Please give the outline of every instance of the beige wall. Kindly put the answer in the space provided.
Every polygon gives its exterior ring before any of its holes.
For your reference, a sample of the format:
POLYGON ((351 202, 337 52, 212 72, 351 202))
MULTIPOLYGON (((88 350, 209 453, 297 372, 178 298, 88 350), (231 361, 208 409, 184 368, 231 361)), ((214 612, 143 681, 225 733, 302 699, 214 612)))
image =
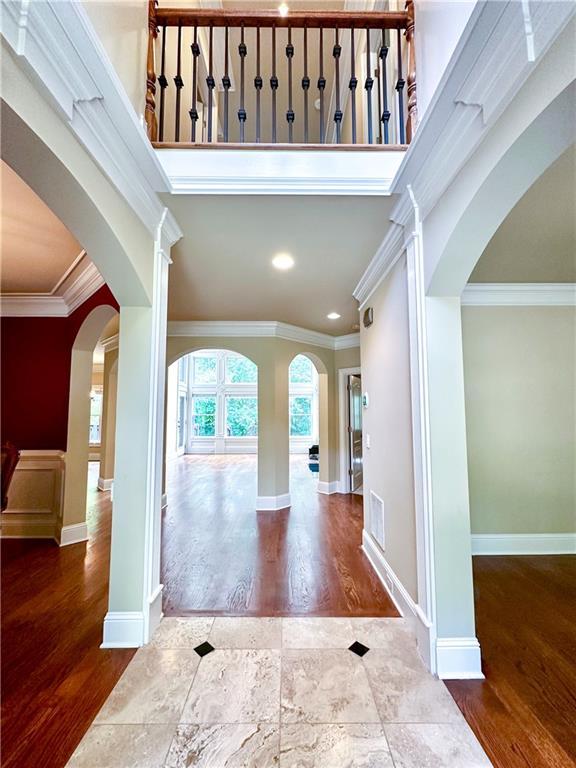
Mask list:
POLYGON ((575 385, 576 309, 569 307, 465 307, 462 311, 471 520, 473 533, 559 533, 576 531, 576 436, 575 385))
POLYGON ((146 70, 148 31, 148 3, 144 0, 84 0, 84 6, 99 38, 115 69, 138 116, 144 113, 146 87, 146 70))
POLYGON ((374 312, 374 324, 367 329, 361 327, 361 350, 363 389, 369 395, 369 404, 363 413, 364 451, 364 490, 365 522, 368 526, 368 504, 371 490, 383 499, 385 510, 385 532, 386 546, 384 557, 414 600, 417 600, 417 576, 415 514, 412 447, 412 429, 409 350, 408 307, 406 262, 403 256, 369 300, 374 312), (371 447, 366 449, 366 440, 369 435, 371 447))

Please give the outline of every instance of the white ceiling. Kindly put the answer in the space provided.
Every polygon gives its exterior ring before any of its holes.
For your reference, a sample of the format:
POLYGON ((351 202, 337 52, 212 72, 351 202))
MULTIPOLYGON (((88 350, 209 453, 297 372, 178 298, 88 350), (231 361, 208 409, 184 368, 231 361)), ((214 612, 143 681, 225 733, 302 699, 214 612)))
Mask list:
POLYGON ((170 269, 169 298, 169 320, 272 320, 285 322, 334 335, 350 333, 358 322, 357 302, 352 298, 352 291, 388 230, 392 197, 360 197, 252 196, 175 196, 168 202, 185 235, 172 250, 173 264, 170 269), (297 262, 292 270, 282 273, 271 266, 271 260, 277 252, 289 252, 297 262), (333 310, 343 316, 337 321, 327 320, 326 315, 333 310))
POLYGON ((470 278, 470 282, 492 283, 509 282, 523 283, 542 282, 576 282, 576 147, 572 146, 544 173, 519 201, 499 227, 486 248, 470 278))
POLYGON ((3 294, 22 293, 47 294, 58 291, 60 282, 75 265, 81 261, 86 264, 81 245, 32 189, 2 160, 0 166, 1 198, 0 216, 1 236, 1 274, 0 289, 3 294))

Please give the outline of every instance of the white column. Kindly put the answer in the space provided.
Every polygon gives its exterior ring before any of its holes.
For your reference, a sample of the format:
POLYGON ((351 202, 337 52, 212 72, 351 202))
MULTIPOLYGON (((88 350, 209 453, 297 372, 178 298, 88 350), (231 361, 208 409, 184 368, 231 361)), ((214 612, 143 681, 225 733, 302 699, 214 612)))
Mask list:
POLYGON ((154 245, 152 306, 121 307, 118 376, 116 446, 109 599, 109 609, 104 621, 104 647, 136 647, 148 642, 161 617, 160 548, 163 447, 168 270, 170 243, 163 238, 163 216, 154 245))

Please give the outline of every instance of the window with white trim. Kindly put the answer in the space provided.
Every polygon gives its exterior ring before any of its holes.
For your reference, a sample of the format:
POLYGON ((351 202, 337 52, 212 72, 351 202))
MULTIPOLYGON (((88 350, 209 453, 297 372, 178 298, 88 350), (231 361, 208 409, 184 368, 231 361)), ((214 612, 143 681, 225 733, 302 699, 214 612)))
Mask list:
POLYGON ((292 361, 289 371, 289 400, 290 436, 293 450, 298 442, 310 446, 310 445, 318 442, 318 377, 315 367, 309 358, 303 355, 297 355, 292 361))

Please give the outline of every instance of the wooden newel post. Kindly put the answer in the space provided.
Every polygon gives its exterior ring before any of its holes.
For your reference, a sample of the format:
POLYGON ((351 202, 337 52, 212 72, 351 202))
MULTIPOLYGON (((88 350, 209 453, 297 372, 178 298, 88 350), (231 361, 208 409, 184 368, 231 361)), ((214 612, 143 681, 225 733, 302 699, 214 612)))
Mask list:
POLYGON ((406 29, 406 38, 408 49, 407 95, 408 99, 407 107, 408 113, 406 131, 407 143, 410 143, 415 133, 418 121, 417 100, 416 66, 415 55, 414 26, 414 0, 406 0, 405 9, 408 17, 406 29))
POLYGON ((148 7, 149 22, 148 27, 147 75, 146 86, 145 121, 146 122, 148 138, 152 141, 157 141, 158 135, 158 127, 156 115, 156 106, 155 102, 156 86, 155 61, 155 42, 157 35, 156 10, 156 0, 149 0, 148 7))

